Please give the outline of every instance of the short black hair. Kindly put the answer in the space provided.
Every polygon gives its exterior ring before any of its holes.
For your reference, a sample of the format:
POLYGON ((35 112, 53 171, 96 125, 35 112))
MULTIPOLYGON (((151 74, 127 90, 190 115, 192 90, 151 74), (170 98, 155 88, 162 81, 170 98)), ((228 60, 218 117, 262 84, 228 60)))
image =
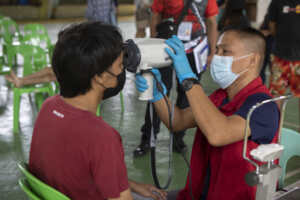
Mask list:
POLYGON ((265 55, 266 47, 266 40, 264 35, 259 31, 253 28, 249 27, 232 27, 225 29, 223 33, 226 32, 235 32, 240 39, 244 44, 244 45, 249 51, 250 52, 254 52, 259 53, 261 58, 260 61, 259 71, 261 70, 263 63, 265 55))
POLYGON ((52 67, 60 86, 60 93, 63 97, 67 97, 69 98, 84 94, 91 89, 91 80, 95 75, 99 75, 109 68, 120 55, 122 51, 123 41, 122 35, 117 27, 99 22, 84 22, 79 24, 74 24, 61 31, 58 36, 58 40, 55 46, 52 61, 52 67))

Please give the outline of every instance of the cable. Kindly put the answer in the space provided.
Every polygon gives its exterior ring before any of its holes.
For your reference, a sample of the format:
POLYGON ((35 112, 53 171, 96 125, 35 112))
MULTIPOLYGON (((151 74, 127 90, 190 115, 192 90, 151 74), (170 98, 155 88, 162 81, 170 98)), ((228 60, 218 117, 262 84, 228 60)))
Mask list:
MULTIPOLYGON (((172 154, 173 138, 173 134, 170 134, 169 154, 169 162, 168 175, 168 179, 166 185, 162 187, 159 182, 157 175, 156 166, 156 139, 154 135, 153 124, 152 120, 153 118, 153 105, 151 102, 150 107, 150 117, 152 126, 151 131, 150 145, 151 149, 151 164, 152 174, 154 181, 155 185, 160 189, 167 189, 169 186, 171 182, 172 178, 172 154)), ((173 126, 172 123, 172 114, 170 106, 168 103, 166 95, 163 94, 163 88, 162 86, 157 79, 155 75, 149 70, 145 70, 147 71, 143 71, 143 73, 147 72, 151 73, 156 81, 158 90, 163 96, 167 106, 169 115, 170 131, 171 131, 173 126)))
MULTIPOLYGON (((151 164, 152 174, 154 181, 155 185, 160 189, 167 189, 169 186, 171 182, 172 178, 172 154, 173 138, 175 138, 174 141, 177 148, 180 148, 178 143, 177 138, 173 137, 173 122, 174 110, 174 106, 173 104, 173 109, 171 110, 167 97, 164 93, 164 89, 153 72, 150 70, 146 70, 140 73, 144 73, 148 72, 152 74, 156 82, 156 86, 158 90, 163 96, 163 98, 167 106, 169 117, 170 142, 169 147, 169 163, 168 176, 168 180, 165 186, 161 187, 161 186, 158 179, 156 169, 156 158, 155 154, 156 146, 156 139, 154 135, 152 118, 153 120, 153 105, 151 102, 150 107, 150 117, 152 126, 151 131, 151 138, 150 142, 151 150, 151 164)), ((192 171, 188 160, 186 155, 184 151, 180 152, 189 170, 189 186, 191 199, 194 200, 194 198, 192 190, 192 171)))

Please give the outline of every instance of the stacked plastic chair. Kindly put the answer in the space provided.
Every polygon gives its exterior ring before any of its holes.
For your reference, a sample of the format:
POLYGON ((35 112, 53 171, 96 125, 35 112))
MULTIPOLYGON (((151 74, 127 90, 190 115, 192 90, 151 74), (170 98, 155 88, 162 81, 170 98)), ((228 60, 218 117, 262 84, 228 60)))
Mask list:
MULTIPOLYGON (((47 51, 48 55, 48 66, 50 66, 54 48, 54 46, 51 42, 51 40, 48 34, 48 32, 44 25, 38 24, 26 24, 24 27, 24 36, 23 41, 27 43, 31 41, 31 45, 39 46, 47 51)), ((58 88, 59 88, 58 82, 55 82, 55 93, 57 93, 59 92, 58 88)))
POLYGON ((16 64, 17 64, 16 60, 16 56, 15 51, 14 52, 15 47, 19 45, 21 40, 21 36, 20 33, 19 28, 16 22, 11 19, 7 17, 5 17, 0 20, 0 32, 3 44, 3 53, 5 58, 4 61, 7 66, 11 68, 16 64))
MULTIPOLYGON (((24 44, 22 44, 15 48, 15 53, 23 57, 24 62, 23 65, 23 76, 26 76, 41 70, 47 63, 47 53, 42 48, 35 46, 24 44)), ((19 130, 19 119, 20 107, 21 95, 24 93, 35 93, 38 106, 40 108, 42 103, 44 99, 42 94, 46 93, 50 96, 54 95, 53 94, 53 89, 50 83, 44 84, 37 84, 28 86, 20 87, 22 88, 13 87, 14 98, 13 113, 13 130, 16 134, 19 130)))
POLYGON ((51 58, 53 53, 54 45, 51 44, 51 41, 47 30, 43 25, 39 24, 26 24, 24 27, 24 36, 28 36, 27 37, 31 36, 31 38, 36 38, 40 39, 41 42, 45 42, 43 43, 39 43, 43 45, 44 46, 39 46, 46 49, 49 55, 49 61, 51 61, 51 58))
POLYGON ((33 34, 48 35, 48 31, 47 30, 43 25, 39 24, 26 24, 24 27, 24 35, 33 34))
POLYGON ((11 70, 11 69, 7 64, 6 59, 6 55, 4 55, 4 40, 3 35, 5 34, 1 32, 3 32, 2 29, 1 22, 2 22, 1 20, 5 17, 1 16, 0 17, 0 43, 1 47, 0 52, 1 53, 0 58, 0 75, 2 75, 9 74, 11 70))
POLYGON ((19 185, 21 188, 27 195, 31 200, 70 200, 70 198, 69 198, 55 189, 46 184, 37 178, 32 174, 29 172, 28 167, 26 163, 19 163, 18 166, 19 169, 25 177, 26 178, 23 178, 19 179, 19 185))

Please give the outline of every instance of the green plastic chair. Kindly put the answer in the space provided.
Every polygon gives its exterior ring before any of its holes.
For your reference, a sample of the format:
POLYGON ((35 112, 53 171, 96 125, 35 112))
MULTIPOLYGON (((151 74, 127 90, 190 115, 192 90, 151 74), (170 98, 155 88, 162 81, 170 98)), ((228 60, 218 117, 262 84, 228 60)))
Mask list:
POLYGON ((11 70, 12 69, 8 66, 6 64, 4 60, 4 57, 0 57, 0 75, 10 74, 11 70))
POLYGON ((19 185, 21 188, 26 194, 29 198, 29 199, 34 200, 42 200, 35 194, 34 194, 30 188, 29 184, 28 183, 25 178, 21 178, 21 180, 20 178, 18 182, 19 184, 19 185))
POLYGON ((300 150, 299 146, 300 142, 300 134, 296 131, 286 128, 282 128, 281 140, 281 144, 284 146, 284 150, 282 156, 281 156, 279 161, 280 165, 282 168, 282 174, 280 178, 279 179, 279 188, 283 188, 284 186, 284 181, 286 174, 286 168, 288 160, 294 156, 300 156, 300 150))
POLYGON ((21 43, 40 47, 45 50, 48 54, 48 64, 52 63, 51 62, 51 59, 53 50, 53 46, 50 39, 47 35, 44 35, 33 33, 32 34, 28 34, 23 36, 21 43))
POLYGON ((26 179, 22 178, 19 180, 19 184, 23 191, 33 200, 70 200, 70 198, 69 198, 60 192, 46 184, 37 178, 32 174, 29 172, 28 167, 26 163, 18 163, 18 167, 22 173, 25 177, 25 178, 26 179))
POLYGON ((28 44, 36 46, 38 46, 45 49, 52 48, 52 46, 50 38, 46 35, 37 34, 35 33, 31 33, 33 34, 28 34, 23 36, 21 43, 24 44, 28 44))
POLYGON ((19 45, 21 40, 21 35, 17 23, 11 19, 7 17, 4 17, 4 18, 0 20, 0 33, 1 37, 3 40, 3 52, 6 57, 6 61, 5 61, 9 67, 12 67, 14 63, 15 65, 16 63, 16 57, 14 53, 14 46, 19 45))
POLYGON ((31 34, 37 34, 44 35, 48 36, 48 32, 46 28, 41 24, 26 24, 24 27, 24 35, 31 34))
MULTIPOLYGON (((39 110, 44 100, 44 96, 39 94, 45 93, 50 96, 54 95, 53 89, 50 83, 44 84, 38 84, 29 86, 25 86, 20 88, 13 87, 14 98, 13 107, 13 132, 16 133, 19 131, 19 117, 20 107, 21 95, 25 93, 35 93, 35 99, 39 110)), ((15 53, 20 55, 24 58, 23 71, 23 76, 29 75, 40 70, 47 65, 47 55, 45 51, 39 47, 28 45, 21 45, 15 48, 15 53)))

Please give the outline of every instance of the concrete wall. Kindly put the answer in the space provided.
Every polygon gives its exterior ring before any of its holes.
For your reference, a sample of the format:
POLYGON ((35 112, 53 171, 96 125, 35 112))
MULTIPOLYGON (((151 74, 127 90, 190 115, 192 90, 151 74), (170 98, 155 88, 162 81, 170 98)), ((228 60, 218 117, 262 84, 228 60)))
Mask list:
MULTIPOLYGON (((0 15, 8 16, 16 20, 32 20, 56 18, 76 18, 85 16, 86 4, 67 4, 59 2, 61 0, 41 0, 41 6, 0 6, 0 15)), ((133 15, 135 11, 135 7, 133 3, 129 4, 124 4, 127 2, 133 2, 133 0, 119 0, 119 15, 124 16, 133 15)))
MULTIPOLYGON (((51 18, 71 18, 84 17, 85 15, 86 3, 82 3, 83 1, 86 2, 86 0, 76 0, 76 4, 71 4, 72 0, 38 0, 41 2, 41 6, 0 6, 0 14, 3 15, 12 17, 13 19, 20 20, 48 19, 51 18)), ((247 12, 249 15, 252 22, 259 25, 263 19, 264 15, 270 0, 247 0, 247 12), (258 13, 264 13, 259 15, 258 13), (260 10, 264 10, 263 12, 260 10)), ((135 11, 135 7, 133 4, 133 0, 118 0, 119 4, 119 10, 118 14, 121 16, 133 15, 135 11)))
POLYGON ((39 19, 40 17, 40 7, 34 6, 0 6, 0 14, 4 16, 8 16, 16 20, 35 19, 39 19))
POLYGON ((84 17, 85 15, 85 11, 87 6, 85 5, 60 5, 55 8, 54 7, 53 14, 53 18, 69 18, 84 17))

